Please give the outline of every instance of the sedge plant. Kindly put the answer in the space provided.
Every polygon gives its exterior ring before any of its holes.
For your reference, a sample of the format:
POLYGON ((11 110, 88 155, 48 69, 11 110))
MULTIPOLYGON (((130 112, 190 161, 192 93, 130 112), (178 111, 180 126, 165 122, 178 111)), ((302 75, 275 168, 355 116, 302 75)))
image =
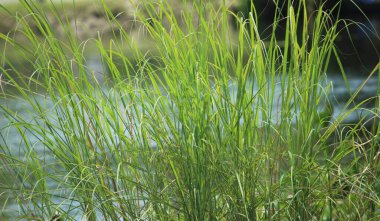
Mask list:
MULTIPOLYGON (((65 220, 77 220, 82 217, 88 220, 372 220, 379 220, 379 127, 375 123, 371 130, 365 130, 358 124, 341 137, 340 130, 343 121, 352 112, 361 108, 361 104, 351 105, 357 93, 353 93, 345 109, 336 119, 332 119, 329 107, 328 95, 332 86, 325 81, 330 59, 338 59, 334 43, 340 32, 341 20, 333 18, 332 12, 339 9, 339 4, 329 12, 324 11, 322 4, 310 15, 304 0, 295 5, 286 2, 286 16, 276 11, 269 38, 262 38, 259 29, 259 20, 253 3, 248 17, 243 18, 233 13, 224 5, 217 7, 206 1, 187 1, 179 16, 168 2, 141 1, 133 4, 136 9, 136 25, 153 47, 146 52, 139 48, 133 35, 126 30, 104 1, 99 2, 109 23, 113 28, 112 37, 105 41, 102 36, 82 42, 77 39, 68 19, 59 4, 51 4, 49 12, 42 10, 32 1, 21 0, 21 4, 28 13, 15 16, 20 26, 15 32, 27 40, 27 44, 20 43, 14 35, 0 35, 7 47, 1 59, 3 83, 1 110, 2 114, 0 159, 2 169, 6 169, 16 181, 2 187, 19 206, 19 211, 12 215, 19 218, 41 220, 59 216, 65 220), (88 67, 85 51, 90 43, 95 46, 106 76, 99 80, 88 67), (28 72, 16 66, 6 57, 7 50, 13 50, 28 63, 28 72), (56 17, 65 37, 58 36, 54 27, 50 25, 48 13, 56 17), (21 102, 28 107, 27 113, 20 114, 6 102, 21 102), (9 142, 9 130, 21 138, 19 143, 9 142), (286 38, 280 41, 275 33, 280 28, 284 28, 286 38), (236 31, 231 23, 231 17, 236 24, 236 31)), ((378 122, 379 106, 371 110, 374 121, 378 122)), ((370 75, 380 72, 378 65, 370 75)))

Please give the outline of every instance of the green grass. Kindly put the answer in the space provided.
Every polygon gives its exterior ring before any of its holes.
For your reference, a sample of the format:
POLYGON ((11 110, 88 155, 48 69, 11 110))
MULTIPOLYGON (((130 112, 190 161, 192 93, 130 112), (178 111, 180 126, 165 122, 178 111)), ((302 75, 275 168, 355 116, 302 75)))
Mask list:
MULTIPOLYGON (((272 28, 272 34, 277 30, 280 20, 286 21, 285 40, 280 43, 274 34, 264 42, 257 28, 258 22, 254 9, 247 20, 237 18, 238 31, 231 31, 230 12, 226 7, 214 8, 207 2, 195 3, 183 10, 180 20, 167 3, 148 3, 137 6, 143 12, 136 14, 142 29, 153 43, 152 53, 140 50, 132 36, 119 25, 114 27, 113 38, 106 41, 100 37, 88 40, 96 46, 108 75, 109 81, 100 82, 86 68, 86 43, 76 39, 65 20, 60 19, 65 35, 65 40, 57 36, 41 10, 30 1, 20 1, 34 20, 42 39, 22 16, 17 18, 23 28, 18 31, 31 43, 26 48, 10 36, 0 36, 34 68, 28 75, 13 65, 4 52, 2 62, 10 68, 1 68, 4 84, 8 84, 14 90, 3 90, 2 99, 6 101, 15 98, 29 105, 34 121, 17 114, 5 103, 0 106, 3 115, 11 124, 3 126, 0 132, 4 137, 0 151, 1 167, 10 167, 13 174, 20 182, 8 187, 12 191, 20 206, 19 218, 50 219, 57 211, 66 220, 76 220, 82 216, 89 220, 324 220, 379 220, 379 128, 376 124, 369 130, 364 130, 360 122, 340 136, 341 124, 349 113, 361 108, 361 104, 350 105, 358 92, 354 92, 346 108, 337 119, 331 119, 330 111, 319 111, 321 106, 330 106, 326 95, 331 92, 330 84, 324 84, 329 61, 336 58, 335 40, 339 34, 341 20, 332 21, 330 13, 318 8, 314 15, 313 24, 308 23, 304 1, 297 6, 287 5, 288 17, 276 14, 272 28), (17 148, 8 143, 5 134, 8 127, 17 129, 25 155, 21 158, 9 152, 17 148), (41 146, 46 155, 37 154, 36 146, 41 146), (47 159, 53 155, 53 162, 47 159), (58 184, 52 188, 49 183, 58 184)), ((109 21, 115 21, 115 17, 105 3, 101 2, 109 21)), ((375 122, 379 115, 379 101, 372 110, 375 122)), ((379 64, 370 75, 379 72, 379 64)))

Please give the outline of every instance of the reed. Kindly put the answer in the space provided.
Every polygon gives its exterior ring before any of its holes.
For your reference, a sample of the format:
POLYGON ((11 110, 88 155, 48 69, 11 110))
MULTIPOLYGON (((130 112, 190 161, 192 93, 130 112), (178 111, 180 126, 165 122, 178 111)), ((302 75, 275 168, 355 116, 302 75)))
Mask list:
MULTIPOLYGON (((230 12, 225 5, 215 9, 211 3, 204 1, 189 3, 178 18, 168 3, 141 3, 136 15, 137 21, 154 48, 147 52, 140 50, 134 38, 120 23, 104 1, 99 1, 113 28, 113 37, 106 41, 100 37, 80 42, 60 12, 59 5, 50 5, 65 34, 63 40, 49 23, 45 13, 34 2, 22 0, 21 4, 29 15, 16 17, 22 28, 16 30, 31 43, 25 47, 10 35, 0 35, 10 50, 15 50, 33 68, 28 74, 7 60, 6 50, 0 60, 9 68, 0 67, 7 90, 2 90, 2 100, 7 101, 16 99, 30 108, 29 118, 18 114, 4 102, 0 106, 4 121, 9 122, 1 128, 1 167, 10 167, 12 175, 20 182, 7 186, 19 203, 19 218, 49 219, 58 213, 63 220, 76 220, 83 216, 88 220, 343 220, 375 220, 379 219, 379 128, 376 124, 369 130, 365 130, 360 122, 344 132, 346 136, 340 136, 342 122, 350 113, 361 108, 361 103, 352 106, 356 91, 337 119, 332 119, 329 112, 327 95, 331 92, 331 86, 325 79, 330 59, 338 59, 333 43, 342 30, 339 25, 345 21, 332 18, 332 12, 339 9, 338 5, 330 12, 322 11, 322 4, 316 10, 311 25, 305 0, 296 5, 286 4, 287 16, 276 13, 270 38, 263 39, 259 32, 257 14, 253 4, 249 16, 244 19, 230 12), (109 73, 105 79, 100 80, 89 70, 84 52, 89 41, 94 44, 101 57, 103 68, 109 73), (8 143, 7 130, 16 130, 21 139, 20 144, 8 143), (285 39, 280 43, 275 34, 281 22, 285 21, 285 39), (231 31, 230 16, 236 17, 237 31, 231 31), (38 35, 27 21, 31 16, 39 31, 38 35), (22 153, 21 157, 15 153, 18 148, 22 153)), ((374 121, 378 121, 380 107, 371 110, 374 121)), ((379 64, 370 75, 379 73, 379 64)))

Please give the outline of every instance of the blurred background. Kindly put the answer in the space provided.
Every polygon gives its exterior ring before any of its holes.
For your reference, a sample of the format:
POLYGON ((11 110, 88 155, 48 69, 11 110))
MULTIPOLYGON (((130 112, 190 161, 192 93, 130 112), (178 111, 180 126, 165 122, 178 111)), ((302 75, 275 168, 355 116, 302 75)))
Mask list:
MULTIPOLYGON (((345 67, 357 72, 356 74, 364 75, 372 69, 379 61, 379 56, 380 42, 379 38, 380 22, 380 0, 343 0, 342 3, 339 17, 355 22, 357 25, 350 25, 342 34, 336 43, 342 57, 345 67)), ((98 32, 107 37, 111 29, 108 24, 105 16, 100 8, 97 0, 35 0, 34 2, 40 3, 44 7, 52 2, 56 4, 64 4, 66 13, 72 23, 77 35, 80 40, 85 40, 93 37, 97 37, 98 32)), ((272 23, 276 5, 273 0, 214 0, 214 5, 218 8, 224 1, 232 11, 242 17, 247 17, 253 3, 258 14, 260 28, 263 39, 271 33, 270 26, 272 23)), ((125 29, 130 30, 131 34, 139 28, 133 26, 134 14, 134 8, 129 0, 106 0, 110 6, 112 12, 123 25, 125 29)), ((15 19, 2 9, 1 11, 0 28, 0 32, 4 34, 8 33, 17 26, 15 19)), ((325 10, 330 10, 339 1, 307 0, 310 17, 313 17, 313 12, 320 3, 323 2, 325 10)), ((0 3, 7 8, 14 14, 20 9, 18 0, 0 0, 0 3)), ((174 13, 179 12, 184 5, 182 0, 169 0, 168 2, 173 6, 174 13)), ((283 16, 286 16, 286 5, 288 0, 279 0, 277 6, 282 12, 283 16)), ((59 31, 60 28, 58 22, 51 16, 50 20, 53 26, 59 31)), ((133 0, 137 4, 143 1, 153 1, 151 0, 133 0)), ((281 38, 281 25, 277 36, 281 38)), ((192 2, 197 0, 187 1, 192 2)))
MULTIPOLYGON (((331 19, 343 18, 354 24, 347 26, 341 22, 341 33, 335 43, 343 65, 348 76, 349 91, 336 60, 332 58, 327 76, 333 83, 334 92, 331 96, 331 102, 335 104, 334 112, 339 114, 340 108, 349 98, 351 93, 356 90, 372 71, 379 62, 380 40, 380 0, 343 0, 339 6, 341 10, 335 10, 335 15, 331 19)), ((56 8, 64 10, 62 14, 69 23, 80 41, 84 41, 91 38, 97 38, 99 34, 105 40, 112 38, 112 32, 116 26, 109 22, 98 0, 35 0, 34 2, 41 5, 41 10, 48 10, 51 3, 63 6, 56 8)), ((216 8, 224 3, 233 12, 244 18, 248 17, 253 4, 256 10, 261 37, 264 41, 269 38, 272 32, 271 27, 276 10, 281 10, 281 16, 286 16, 286 6, 289 0, 279 0, 277 5, 271 0, 213 0, 212 2, 216 8)), ((136 21, 135 9, 130 0, 105 0, 111 11, 123 28, 128 31, 141 48, 147 50, 151 49, 151 42, 140 35, 141 28, 136 21)), ((22 8, 17 0, 0 0, 1 4, 8 10, 0 9, 0 32, 4 34, 10 34, 17 38, 11 31, 20 27, 14 17, 17 13, 22 14, 22 8)), ((377 95, 379 83, 377 74, 368 81, 368 83, 358 95, 358 101, 366 99, 377 95)), ((324 8, 328 13, 339 1, 307 0, 309 15, 308 20, 311 24, 317 8, 322 2, 324 8)), ((101 76, 105 74, 96 52, 90 49, 87 58, 89 67, 101 76)), ((173 9, 174 14, 180 19, 180 12, 182 8, 187 7, 197 0, 188 0, 186 5, 180 0, 167 0, 173 9)), ((62 28, 55 16, 47 11, 47 17, 58 36, 64 36, 62 28)), ((279 40, 283 39, 285 24, 280 24, 276 34, 279 40)), ((8 49, 6 57, 17 62, 19 56, 8 49)), ((232 15, 230 20, 232 29, 236 28, 236 22, 232 15)), ((134 0, 136 6, 140 3, 153 0, 134 0)), ((3 52, 4 43, 0 43, 0 48, 3 52)), ((368 107, 374 106, 373 101, 368 107)), ((297 4, 298 0, 291 3, 297 4)), ((355 121, 355 116, 350 120, 355 121)))

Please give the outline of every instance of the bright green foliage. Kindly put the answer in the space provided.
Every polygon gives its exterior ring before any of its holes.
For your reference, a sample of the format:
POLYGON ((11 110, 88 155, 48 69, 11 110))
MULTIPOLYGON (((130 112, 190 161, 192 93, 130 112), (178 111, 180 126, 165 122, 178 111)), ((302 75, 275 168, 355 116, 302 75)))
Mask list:
MULTIPOLYGON (((20 1, 38 26, 40 38, 22 17, 17 18, 23 28, 19 30, 31 44, 26 46, 20 45, 10 36, 0 36, 31 65, 34 74, 27 76, 3 56, 2 60, 12 68, 1 70, 10 85, 3 93, 3 100, 16 98, 32 107, 34 120, 26 120, 3 104, 1 108, 10 125, 1 125, 0 135, 4 141, 0 151, 1 168, 8 168, 19 182, 11 186, 21 208, 21 217, 47 219, 58 211, 65 220, 76 220, 82 215, 91 220, 373 220, 379 220, 379 127, 375 124, 371 131, 364 131, 359 123, 342 137, 338 136, 340 123, 353 111, 362 106, 347 107, 336 120, 331 120, 331 110, 320 111, 322 106, 329 107, 327 96, 331 88, 325 84, 328 63, 335 53, 334 42, 339 33, 339 20, 332 22, 331 16, 320 7, 313 13, 314 19, 309 21, 304 0, 298 6, 287 5, 287 18, 276 12, 270 38, 262 39, 257 27, 258 22, 254 7, 246 21, 236 15, 237 31, 232 31, 230 22, 232 14, 226 7, 214 8, 204 1, 194 2, 181 12, 181 18, 176 16, 168 3, 152 3, 138 5, 144 11, 137 15, 137 19, 154 47, 150 52, 144 53, 137 48, 131 35, 118 24, 111 41, 105 42, 101 38, 88 40, 96 45, 109 79, 105 84, 98 81, 93 73, 88 73, 86 59, 83 53, 87 42, 79 43, 66 20, 60 20, 66 35, 64 40, 56 36, 43 11, 29 1, 20 1), (18 130, 25 154, 22 158, 11 154, 15 147, 7 143, 5 129, 11 127, 18 130), (280 42, 274 34, 281 22, 285 25, 285 40, 280 42), (46 156, 38 156, 34 147, 38 145, 43 146, 46 156), (46 164, 48 155, 54 157, 54 163, 46 164), (57 184, 53 189, 48 182, 57 184)), ((110 22, 116 22, 115 17, 103 1, 103 6, 110 22)), ((380 107, 374 108, 374 121, 378 120, 380 107)), ((52 6, 52 10, 59 17, 59 9, 52 6)))

